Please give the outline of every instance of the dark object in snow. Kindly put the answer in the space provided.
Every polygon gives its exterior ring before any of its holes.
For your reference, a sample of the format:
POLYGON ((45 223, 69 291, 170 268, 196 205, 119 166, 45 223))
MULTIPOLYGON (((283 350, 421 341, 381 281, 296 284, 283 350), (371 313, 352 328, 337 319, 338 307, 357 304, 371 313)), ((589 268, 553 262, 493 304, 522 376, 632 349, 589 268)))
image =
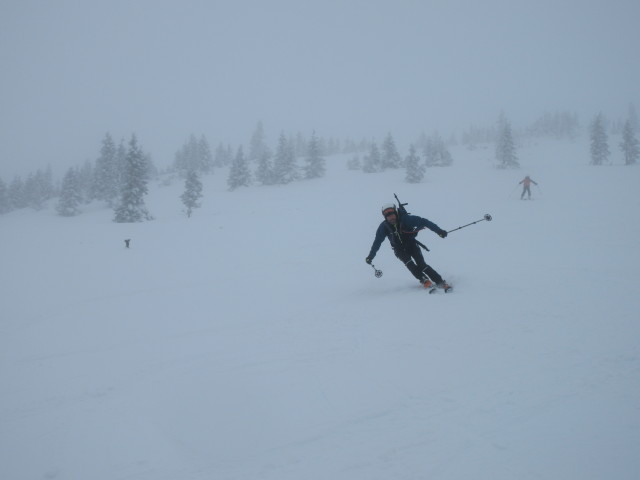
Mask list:
POLYGON ((130 248, 130 239, 126 239, 124 240, 126 247, 126 248, 130 248))

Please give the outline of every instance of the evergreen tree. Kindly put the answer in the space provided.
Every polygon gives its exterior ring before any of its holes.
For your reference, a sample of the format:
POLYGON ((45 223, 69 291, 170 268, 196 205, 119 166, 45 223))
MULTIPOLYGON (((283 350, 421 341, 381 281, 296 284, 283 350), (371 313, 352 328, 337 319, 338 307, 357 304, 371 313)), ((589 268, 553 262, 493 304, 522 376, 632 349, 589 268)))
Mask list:
POLYGON ((495 156, 498 163, 498 168, 519 168, 519 163, 517 159, 516 150, 510 123, 503 117, 501 117, 498 136, 496 146, 495 156))
POLYGON ((183 145, 180 150, 177 151, 174 158, 174 167, 184 178, 191 171, 199 171, 198 144, 195 136, 191 134, 188 140, 183 145))
POLYGON ((361 170, 362 168, 362 164, 359 155, 355 155, 347 161, 347 168, 350 170, 361 170))
POLYGON ((424 147, 425 163, 427 167, 443 166, 444 167, 452 165, 453 161, 452 157, 442 137, 435 131, 431 136, 426 139, 424 147))
POLYGON ((113 207, 117 199, 119 191, 119 175, 116 155, 117 153, 117 148, 109 132, 105 134, 99 156, 95 163, 92 193, 92 197, 98 200, 104 201, 111 207, 113 207))
MULTIPOLYGON (((470 126, 462 135, 462 143, 470 150, 475 150, 478 143, 482 143, 495 142, 499 136, 499 135, 495 127, 482 127, 470 126)), ((501 129, 503 122, 507 122, 502 114, 499 121, 498 131, 501 129)))
POLYGON ((41 176, 41 187, 46 201, 56 196, 56 189, 54 185, 53 177, 53 173, 51 165, 48 165, 46 169, 41 176))
POLYGON ((216 149, 214 156, 213 162, 215 167, 225 167, 230 165, 233 158, 232 151, 230 146, 225 147, 221 142, 216 149))
POLYGON ((187 209, 187 215, 189 219, 194 208, 198 208, 201 206, 199 202, 202 196, 202 189, 203 187, 196 171, 193 170, 187 173, 185 183, 185 190, 181 196, 182 201, 187 209))
POLYGON ((126 223, 139 222, 153 219, 146 208, 144 201, 144 197, 148 192, 147 184, 149 171, 148 164, 148 159, 144 154, 137 142, 137 139, 134 133, 131 138, 125 161, 125 166, 122 190, 120 204, 116 207, 114 221, 118 223, 126 223))
POLYGON ((267 149, 263 124, 260 120, 256 126, 251 138, 250 145, 248 160, 251 162, 255 162, 260 161, 263 157, 264 153, 267 149))
POLYGON ((325 160, 321 155, 319 142, 314 131, 308 144, 305 171, 305 176, 307 179, 318 178, 324 176, 325 170, 325 160))
POLYGON ((127 150, 125 140, 121 139, 119 144, 116 150, 116 166, 117 188, 118 195, 116 200, 114 202, 114 206, 116 205, 120 198, 125 179, 127 167, 127 150))
POLYGON ((327 144, 327 142, 323 137, 319 137, 318 140, 320 154, 323 156, 328 154, 327 153, 329 152, 329 148, 327 144))
MULTIPOLYGON (((295 138, 295 149, 294 147, 296 157, 302 157, 308 154, 308 147, 309 149, 308 143, 302 133, 298 132, 295 138)), ((319 141, 318 143, 318 148, 320 148, 319 141)), ((319 153, 322 155, 322 152, 319 153)))
POLYGON ((328 139, 326 149, 324 152, 325 154, 330 155, 334 155, 340 153, 341 149, 341 143, 339 139, 331 138, 328 139))
POLYGON ((93 198, 93 190, 95 173, 93 164, 88 159, 83 165, 77 172, 78 181, 82 199, 84 203, 90 203, 93 198))
POLYGON ((263 185, 271 185, 275 183, 274 177, 273 166, 271 162, 271 154, 268 150, 264 150, 260 159, 259 159, 257 168, 255 174, 256 180, 263 185))
POLYGON ((229 172, 229 176, 227 182, 230 190, 234 190, 239 187, 244 186, 249 186, 251 183, 251 173, 248 167, 247 161, 244 155, 242 146, 240 146, 234 159, 229 172))
POLYGON ((194 171, 200 174, 205 174, 213 172, 214 160, 209 145, 204 134, 198 140, 195 135, 191 134, 189 138, 181 148, 176 152, 173 166, 185 179, 189 172, 194 171))
POLYGON ((420 150, 425 151, 427 147, 429 139, 428 139, 427 135, 423 132, 421 132, 418 138, 415 142, 414 144, 417 150, 420 150))
POLYGON ((381 159, 381 169, 383 170, 389 168, 395 169, 400 167, 402 164, 402 159, 396 147, 395 142, 390 132, 388 134, 382 144, 381 159))
POLYGON ((0 214, 6 213, 11 211, 11 206, 9 201, 8 188, 4 182, 0 177, 0 214))
POLYGON ((36 210, 42 209, 46 200, 49 198, 49 192, 53 187, 48 185, 45 174, 39 169, 36 174, 30 173, 24 185, 24 194, 27 205, 36 210))
POLYGON ((638 140, 635 135, 632 120, 628 119, 625 123, 622 136, 622 141, 620 146, 624 154, 625 161, 625 165, 630 165, 635 164, 640 156, 640 148, 638 140))
POLYGON ((344 143, 344 146, 341 153, 350 154, 354 154, 358 153, 358 149, 356 143, 353 139, 349 138, 347 138, 344 143))
POLYGON ((599 113, 592 122, 590 130, 590 139, 591 165, 602 165, 607 161, 610 153, 608 145, 608 136, 605 129, 603 113, 599 113))
POLYGON ((423 180, 425 172, 425 166, 421 163, 420 158, 417 154, 416 149, 414 145, 410 145, 409 153, 405 160, 405 164, 406 174, 405 178, 406 182, 411 183, 419 183, 423 180))
POLYGON ((25 193, 25 186, 23 181, 20 176, 16 176, 13 180, 9 186, 8 191, 8 199, 12 210, 24 208, 28 206, 28 204, 25 193))
POLYGON ((370 146, 369 153, 368 155, 365 155, 363 163, 363 172, 368 173, 375 173, 381 171, 381 156, 380 151, 375 141, 373 141, 370 146))
POLYGON ((198 141, 198 149, 200 164, 200 168, 202 173, 209 174, 213 172, 214 166, 214 161, 210 146, 204 134, 203 134, 198 141))
POLYGON ((628 121, 629 121, 631 125, 631 129, 634 134, 640 131, 640 123, 638 119, 638 115, 634 104, 632 103, 631 103, 628 108, 628 121))
POLYGON ((74 168, 69 168, 64 177, 62 182, 59 200, 56 209, 60 216, 74 216, 80 213, 79 206, 82 201, 81 188, 78 175, 74 168))
POLYGON ((560 112, 554 113, 546 113, 536 121, 528 129, 529 134, 537 137, 546 136, 557 138, 568 138, 573 139, 577 137, 580 127, 577 115, 574 113, 560 112))
POLYGON ((299 179, 294 149, 292 143, 285 137, 284 133, 281 133, 278 144, 274 160, 274 181, 278 184, 286 184, 299 179))

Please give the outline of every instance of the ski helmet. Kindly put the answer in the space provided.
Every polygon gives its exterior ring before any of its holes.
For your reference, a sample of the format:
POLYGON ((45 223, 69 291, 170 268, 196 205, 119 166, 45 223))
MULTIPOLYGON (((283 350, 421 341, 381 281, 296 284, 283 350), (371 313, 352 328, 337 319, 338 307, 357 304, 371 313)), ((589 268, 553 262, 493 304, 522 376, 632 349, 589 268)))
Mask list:
POLYGON ((386 215, 392 212, 397 215, 397 211, 394 203, 387 203, 382 206, 381 211, 383 216, 386 217, 386 215))

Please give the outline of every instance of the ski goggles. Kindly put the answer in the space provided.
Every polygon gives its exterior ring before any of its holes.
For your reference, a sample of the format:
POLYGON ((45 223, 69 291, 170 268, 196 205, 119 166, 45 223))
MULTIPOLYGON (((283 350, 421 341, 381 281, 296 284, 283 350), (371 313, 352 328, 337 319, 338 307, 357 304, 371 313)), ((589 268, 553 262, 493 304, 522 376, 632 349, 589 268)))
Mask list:
POLYGON ((396 211, 392 209, 388 209, 383 212, 383 216, 386 218, 392 215, 397 215, 396 211))

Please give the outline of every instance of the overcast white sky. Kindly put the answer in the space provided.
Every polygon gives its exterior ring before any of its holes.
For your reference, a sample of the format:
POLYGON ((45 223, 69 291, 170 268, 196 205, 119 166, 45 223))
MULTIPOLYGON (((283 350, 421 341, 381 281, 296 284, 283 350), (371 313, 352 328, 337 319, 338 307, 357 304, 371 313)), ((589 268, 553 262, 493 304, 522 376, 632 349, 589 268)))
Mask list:
POLYGON ((117 140, 134 132, 159 167, 168 165, 189 134, 205 134, 214 149, 219 142, 247 144, 258 120, 263 121, 269 142, 274 143, 280 132, 310 134, 314 128, 320 136, 379 138, 391 131, 400 144, 435 129, 446 135, 473 125, 489 125, 502 110, 515 125, 529 123, 546 111, 574 111, 588 119, 600 111, 612 117, 623 117, 631 101, 640 108, 640 3, 636 0, 415 0, 201 0, 56 0, 0 0, 0 178, 6 180, 52 164, 55 172, 97 157, 102 138, 108 130, 117 140))

